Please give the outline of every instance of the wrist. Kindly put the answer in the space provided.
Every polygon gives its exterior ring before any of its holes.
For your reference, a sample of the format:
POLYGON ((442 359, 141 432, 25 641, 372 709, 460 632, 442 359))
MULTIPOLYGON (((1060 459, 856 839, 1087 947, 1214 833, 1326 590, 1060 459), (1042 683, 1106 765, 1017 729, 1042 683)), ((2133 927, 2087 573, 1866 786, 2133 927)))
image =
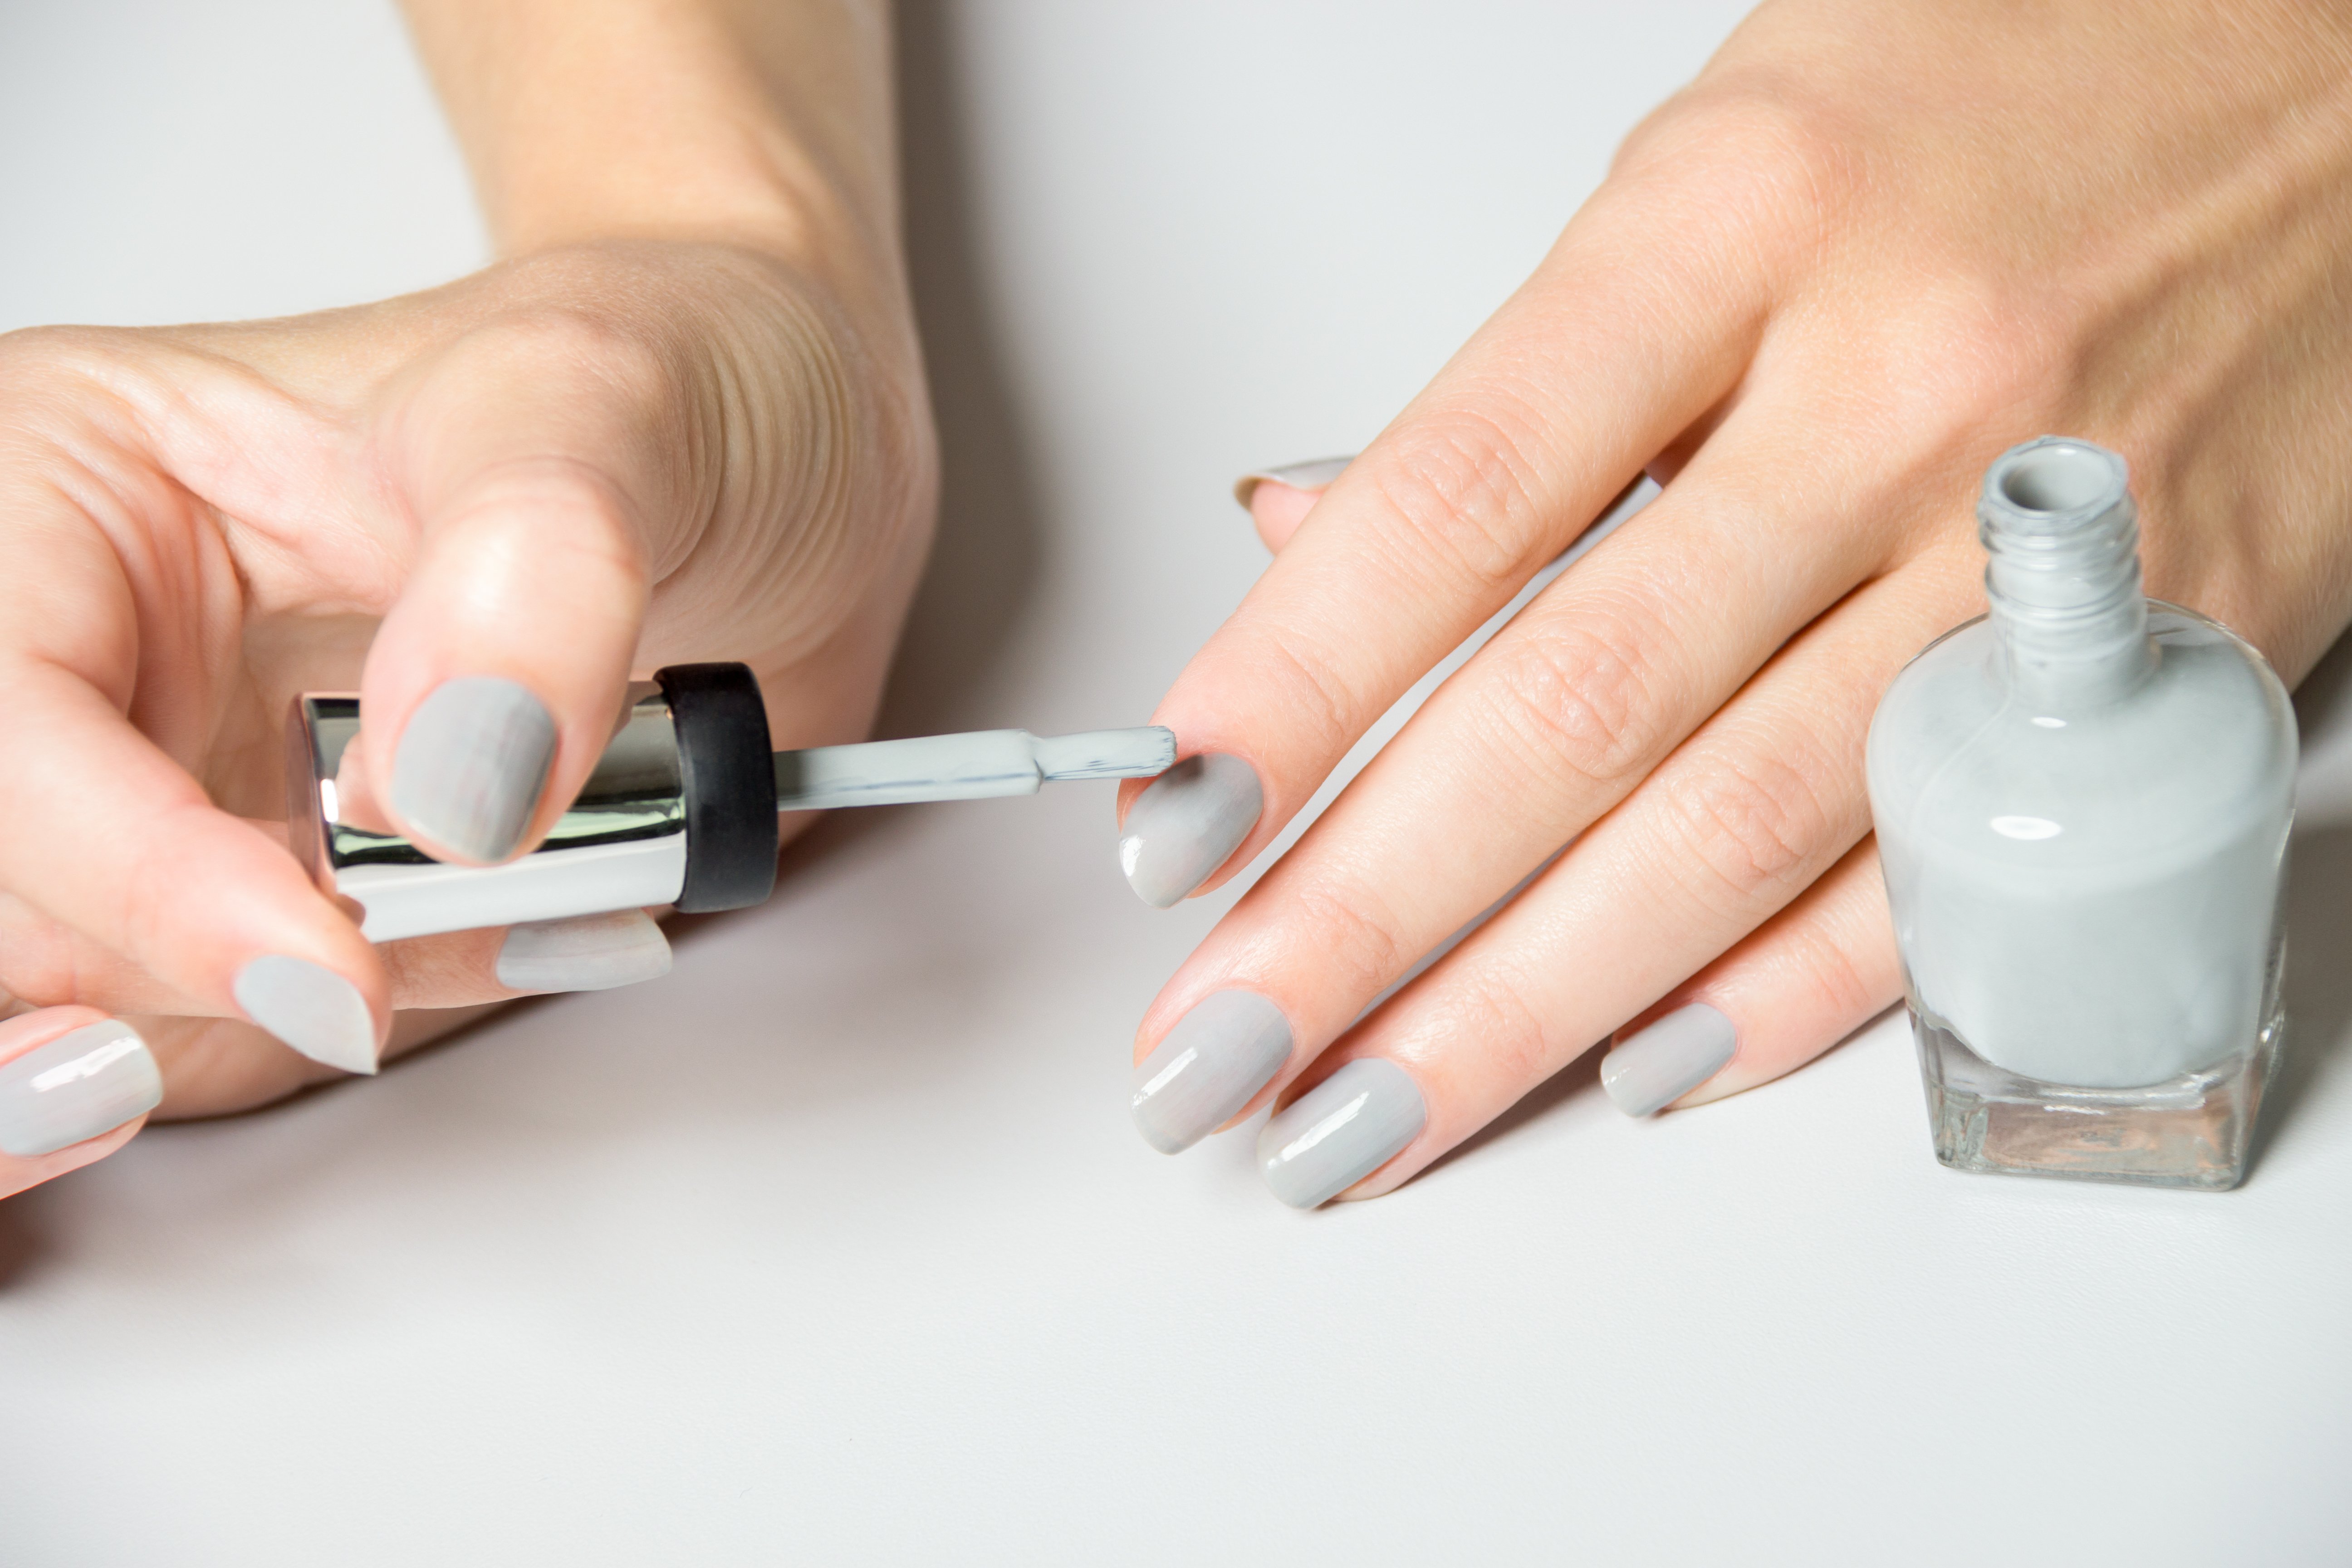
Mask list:
POLYGON ((473 173, 477 191, 501 258, 614 239, 719 244, 775 258, 850 301, 877 290, 903 295, 892 140, 887 15, 878 0, 405 0, 411 21, 473 173))

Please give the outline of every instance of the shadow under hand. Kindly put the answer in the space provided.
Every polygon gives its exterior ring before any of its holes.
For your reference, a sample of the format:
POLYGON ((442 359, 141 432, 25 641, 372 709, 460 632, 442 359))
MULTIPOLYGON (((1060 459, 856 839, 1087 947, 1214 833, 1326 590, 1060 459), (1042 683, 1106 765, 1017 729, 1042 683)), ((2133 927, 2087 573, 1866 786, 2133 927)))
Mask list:
POLYGON ((1437 1159, 1412 1178, 1418 1183, 1462 1158, 1511 1136, 1541 1119, 1577 1094, 1599 1088, 1601 1062, 1607 1053, 1608 1042, 1603 1041, 1579 1056, 1552 1077, 1539 1084, 1481 1130, 1437 1159))
POLYGON ((976 262, 962 78, 958 70, 957 18, 941 0, 909 0, 897 10, 898 114, 910 279, 941 444, 942 477, 940 530, 885 695, 877 732, 887 737, 976 726, 970 704, 1029 595, 1038 575, 1037 500, 1027 447, 1005 383, 976 262))

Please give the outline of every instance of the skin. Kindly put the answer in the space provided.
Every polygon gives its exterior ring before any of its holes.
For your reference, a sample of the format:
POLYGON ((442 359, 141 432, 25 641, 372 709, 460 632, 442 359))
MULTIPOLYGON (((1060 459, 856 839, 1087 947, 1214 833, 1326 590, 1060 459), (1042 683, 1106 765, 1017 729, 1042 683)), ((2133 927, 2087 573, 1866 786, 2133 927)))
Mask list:
POLYGON ((1641 124, 1538 270, 1325 493, 1259 486, 1252 510, 1276 560, 1160 706, 1183 749, 1245 757, 1265 785, 1265 814, 1210 888, 1251 861, 1375 719, 1647 469, 1664 494, 1560 577, 1453 679, 1199 946, 1142 1020, 1138 1059, 1202 996, 1242 984, 1284 1007, 1299 1048, 1251 1108, 1290 1101, 1350 1058, 1387 1056, 1413 1076, 1430 1111, 1416 1141, 1344 1196, 1391 1192, 1586 1049, 1690 999, 1732 1017, 1739 1051, 1685 1106, 1761 1083, 1807 1061, 1898 998, 1900 984, 1864 794, 1863 738, 1879 692, 1922 645, 1983 607, 1971 504, 1985 463, 2016 441, 2055 431, 2126 453, 2142 507, 2147 590, 2233 625, 2296 681, 2352 615, 2352 7, 2270 2, 1978 5, 1785 0, 1757 10, 1695 83, 1641 124), (1570 848, 1501 914, 1369 1017, 1366 1004, 1570 839, 1570 848))
MULTIPOLYGON (((414 0, 410 18, 470 160, 501 258, 485 272, 422 294, 295 320, 135 331, 60 327, 0 337, 0 548, 12 590, 0 604, 0 729, 43 738, 0 770, 0 1053, 8 1058, 105 1013, 130 1016, 161 1062, 166 1117, 234 1111, 331 1076, 242 1019, 230 988, 241 965, 266 952, 323 963, 361 989, 394 1055, 513 994, 492 978, 498 931, 371 947, 283 850, 282 714, 299 689, 361 689, 367 718, 348 785, 386 777, 407 715, 445 678, 499 674, 529 685, 559 721, 558 752, 528 841, 535 843, 593 767, 631 673, 684 660, 742 658, 761 676, 778 745, 826 744, 863 734, 929 539, 937 461, 897 236, 886 12, 877 0, 414 0)), ((110 1152, 134 1128, 36 1161, 0 1161, 0 1196, 110 1152)))

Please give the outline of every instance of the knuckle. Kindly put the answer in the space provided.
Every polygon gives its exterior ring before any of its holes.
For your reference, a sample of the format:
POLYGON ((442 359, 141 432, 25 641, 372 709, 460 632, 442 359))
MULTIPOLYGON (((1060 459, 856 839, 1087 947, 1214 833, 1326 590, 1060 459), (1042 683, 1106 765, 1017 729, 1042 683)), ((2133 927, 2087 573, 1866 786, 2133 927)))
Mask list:
POLYGON ((133 335, 125 330, 71 326, 38 326, 0 333, 0 415, 18 436, 24 428, 56 428, 55 416, 90 405, 94 391, 111 403, 110 374, 123 363, 133 335))
POLYGON ((445 375, 435 381, 468 407, 485 386, 515 388, 534 398, 554 401, 594 400, 651 424, 674 400, 680 377, 671 353, 655 330, 611 312, 558 301, 540 300, 511 306, 467 333, 452 349, 445 375))
POLYGON ((1364 705, 1327 644, 1284 621, 1270 619, 1262 622, 1239 664, 1254 683, 1268 683, 1277 689, 1267 710, 1282 713, 1284 727, 1294 738, 1314 741, 1317 751, 1336 757, 1353 741, 1356 728, 1350 718, 1364 705))
POLYGON ((1827 1016, 1839 1020, 1860 1019, 1876 1011, 1883 1003, 1874 993, 1853 956, 1832 932, 1816 928, 1809 931, 1801 944, 1800 960, 1816 1001, 1827 1016))
POLYGON ((1677 207, 1703 223, 1733 226, 1771 250, 1818 245, 1839 227, 1868 184, 1862 152, 1867 142, 1843 115, 1824 106, 1805 83, 1754 69, 1685 89, 1643 122, 1621 147, 1613 172, 1645 182, 1657 180, 1677 207))
POLYGON ((1625 784, 1642 769, 1659 742, 1657 708, 1650 695, 1654 676, 1643 650, 1645 641, 1622 613, 1588 613, 1537 626, 1499 652, 1490 682, 1493 726, 1525 760, 1535 780, 1555 781, 1562 769, 1605 789, 1625 784))
POLYGON ((1401 929, 1392 908, 1372 889, 1351 880, 1315 879, 1292 890, 1290 900, 1312 946, 1312 962, 1340 984, 1346 994, 1367 1001, 1394 981, 1416 954, 1406 954, 1401 942, 1401 929))
POLYGON ((1738 758, 1717 756, 1663 783, 1664 802, 1683 864, 1702 868, 1716 885, 1743 902, 1765 895, 1809 867, 1832 826, 1822 796, 1802 767, 1782 757, 1756 754, 1738 758))
POLYGON ((1866 342, 1853 345, 1873 378, 1885 388, 1891 419, 1912 427, 1915 440, 1929 447, 1955 442, 1971 446, 1987 432, 2059 416, 2060 401, 2053 391, 2068 385, 2077 347, 2072 332, 2040 301, 2011 296, 1988 280, 1948 277, 1938 281, 1936 295, 1878 324, 1866 342))
POLYGON ((509 308, 482 331, 505 352, 560 367, 568 365, 585 370, 625 369, 658 359, 653 345, 645 331, 604 310, 551 301, 538 301, 509 308))
POLYGON ((12 372, 63 371, 83 366, 119 344, 125 334, 122 330, 65 325, 40 325, 0 332, 0 361, 12 372))
POLYGON ((62 1005, 79 1000, 81 985, 70 945, 56 930, 43 931, 30 924, 12 923, 5 948, 0 952, 0 994, 34 1007, 62 1005))
POLYGON ((1541 1016, 1529 999, 1530 986, 1506 968, 1485 963, 1461 975, 1449 989, 1448 1010, 1453 1026, 1474 1048, 1487 1075, 1523 1090, 1549 1077, 1556 1066, 1550 1039, 1541 1016))
POLYGON ((470 535, 463 559, 477 588, 529 582, 547 586, 616 583, 641 589, 651 578, 647 553, 633 508, 615 482, 575 458, 543 458, 514 461, 478 476, 445 522, 470 535))
POLYGON ((1372 482, 1382 501, 1381 520, 1394 536, 1388 541, 1390 560, 1406 563, 1416 577, 1425 576, 1433 563, 1466 587, 1516 586, 1536 567, 1545 531, 1535 498, 1535 448, 1543 420, 1529 398, 1507 377, 1488 376, 1465 393, 1466 405, 1425 415, 1394 437, 1385 460, 1372 468, 1372 482))
POLYGON ((184 888, 194 885, 205 868, 202 856, 186 847, 205 844, 211 837, 213 808, 207 800, 185 797, 158 808, 151 823, 151 842, 161 849, 130 858, 115 884, 109 910, 110 929, 121 933, 121 952, 130 961, 155 971, 164 966, 150 961, 173 950, 177 921, 185 917, 184 888))

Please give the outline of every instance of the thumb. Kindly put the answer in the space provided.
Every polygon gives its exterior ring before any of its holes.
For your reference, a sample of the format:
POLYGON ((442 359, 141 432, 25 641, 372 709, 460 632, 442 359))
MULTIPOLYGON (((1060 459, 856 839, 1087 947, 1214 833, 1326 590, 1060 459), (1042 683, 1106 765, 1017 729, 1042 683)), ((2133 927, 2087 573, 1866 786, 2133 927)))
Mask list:
POLYGON ((689 527, 691 486, 667 454, 697 449, 683 437, 678 384, 656 350, 626 331, 569 313, 478 329, 440 355, 391 405, 382 433, 387 468, 414 523, 415 558, 403 592, 381 626, 364 668, 360 749, 375 805, 405 834, 440 858, 482 865, 507 860, 534 845, 584 783, 613 732, 647 604, 652 567, 689 527))

